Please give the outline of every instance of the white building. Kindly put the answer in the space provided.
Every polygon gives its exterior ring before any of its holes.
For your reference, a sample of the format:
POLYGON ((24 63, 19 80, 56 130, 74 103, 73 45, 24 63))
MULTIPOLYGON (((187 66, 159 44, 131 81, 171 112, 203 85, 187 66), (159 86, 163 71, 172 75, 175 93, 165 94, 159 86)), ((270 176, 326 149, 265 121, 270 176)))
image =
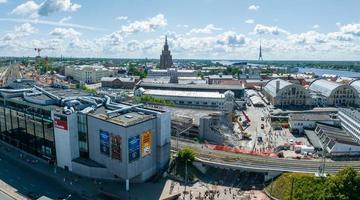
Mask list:
POLYGON ((325 79, 319 79, 312 82, 309 87, 310 90, 319 94, 320 95, 324 96, 327 100, 326 102, 328 106, 345 106, 354 105, 356 102, 356 98, 358 97, 358 93, 355 89, 355 88, 349 85, 337 83, 332 81, 329 81, 325 79))
POLYGON ((197 71, 195 70, 182 69, 174 68, 171 68, 167 69, 152 69, 148 70, 148 77, 196 77, 197 75, 197 71))
POLYGON ((275 106, 285 107, 288 106, 304 106, 309 105, 311 104, 311 100, 309 92, 306 89, 300 85, 292 83, 291 82, 280 79, 275 79, 270 81, 264 86, 263 91, 264 94, 267 99, 275 106))
MULTIPOLYGON (((355 80, 349 83, 350 85, 351 86, 357 90, 359 96, 360 98, 360 79, 356 79, 358 80, 355 80)), ((360 103, 359 101, 356 103, 360 103)))
POLYGON ((176 105, 183 107, 200 108, 209 109, 213 109, 217 110, 219 109, 223 109, 225 100, 225 94, 217 92, 203 92, 187 91, 165 90, 160 90, 146 89, 140 88, 135 91, 135 96, 149 95, 153 97, 161 99, 168 100, 172 102, 176 105))
POLYGON ((324 124, 318 123, 315 132, 323 147, 326 151, 326 152, 332 156, 351 156, 360 155, 360 144, 353 139, 345 130, 338 127, 326 125, 324 124))
POLYGON ((65 69, 65 76, 70 77, 77 81, 87 83, 98 83, 100 82, 102 77, 110 77, 116 75, 115 71, 111 70, 108 69, 101 65, 77 65, 73 66, 67 66, 65 69))
POLYGON ((340 120, 341 120, 341 126, 347 131, 351 134, 356 141, 360 141, 360 112, 357 110, 347 109, 341 108, 343 109, 339 109, 338 115, 340 120))
POLYGON ((289 121, 288 119, 289 124, 289 128, 293 131, 298 131, 299 133, 303 133, 305 128, 306 129, 315 129, 317 121, 318 122, 320 122, 324 124, 335 125, 339 125, 340 123, 335 114, 326 114, 320 113, 322 114, 310 113, 293 113, 289 115, 289 121))

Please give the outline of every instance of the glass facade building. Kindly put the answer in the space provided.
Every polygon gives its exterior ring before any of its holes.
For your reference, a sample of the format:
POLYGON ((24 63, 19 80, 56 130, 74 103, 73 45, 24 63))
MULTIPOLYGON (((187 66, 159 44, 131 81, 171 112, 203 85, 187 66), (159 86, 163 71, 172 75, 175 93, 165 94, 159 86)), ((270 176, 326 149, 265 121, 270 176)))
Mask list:
POLYGON ((55 147, 53 123, 51 117, 51 109, 47 107, 34 106, 23 101, 22 100, 18 101, 15 99, 6 99, 0 98, 0 138, 1 140, 25 151, 50 161, 55 161, 56 156, 55 147))

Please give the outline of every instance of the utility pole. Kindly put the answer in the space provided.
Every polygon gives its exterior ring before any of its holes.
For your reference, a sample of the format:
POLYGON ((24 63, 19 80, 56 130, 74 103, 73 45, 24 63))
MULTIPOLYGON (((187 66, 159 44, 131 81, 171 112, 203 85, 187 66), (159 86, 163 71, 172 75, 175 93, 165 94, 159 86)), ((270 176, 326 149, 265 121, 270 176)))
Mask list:
POLYGON ((184 194, 186 194, 187 180, 188 176, 187 163, 187 158, 185 161, 185 183, 184 194))
POLYGON ((187 127, 181 131, 176 131, 176 150, 179 151, 179 138, 180 134, 181 134, 187 131, 191 128, 192 128, 192 125, 188 126, 190 127, 187 127))

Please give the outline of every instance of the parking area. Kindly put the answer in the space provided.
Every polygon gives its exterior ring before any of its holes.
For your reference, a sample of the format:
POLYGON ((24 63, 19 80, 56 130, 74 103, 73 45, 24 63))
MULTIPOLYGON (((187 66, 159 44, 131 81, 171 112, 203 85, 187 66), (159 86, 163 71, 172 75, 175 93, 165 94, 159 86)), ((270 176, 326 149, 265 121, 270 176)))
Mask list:
POLYGON ((247 146, 247 150, 251 150, 256 152, 265 153, 277 153, 282 152, 281 155, 282 156, 290 158, 301 157, 305 156, 295 153, 295 145, 311 145, 306 137, 302 136, 293 135, 290 131, 286 124, 288 123, 282 123, 275 120, 271 120, 271 116, 272 106, 260 107, 255 107, 252 105, 248 105, 244 115, 243 113, 239 113, 243 121, 246 120, 246 114, 250 121, 247 126, 244 126, 244 131, 251 135, 251 141, 249 141, 247 146))

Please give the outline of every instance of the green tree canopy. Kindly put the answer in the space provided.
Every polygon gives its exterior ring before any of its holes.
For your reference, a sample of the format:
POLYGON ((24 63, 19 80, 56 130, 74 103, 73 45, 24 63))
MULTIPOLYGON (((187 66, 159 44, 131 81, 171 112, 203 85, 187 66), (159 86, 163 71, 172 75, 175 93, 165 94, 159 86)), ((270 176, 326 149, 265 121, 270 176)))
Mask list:
POLYGON ((189 162, 193 162, 195 159, 196 154, 195 154, 194 150, 188 147, 186 147, 178 151, 178 157, 179 161, 185 163, 186 161, 189 162))

